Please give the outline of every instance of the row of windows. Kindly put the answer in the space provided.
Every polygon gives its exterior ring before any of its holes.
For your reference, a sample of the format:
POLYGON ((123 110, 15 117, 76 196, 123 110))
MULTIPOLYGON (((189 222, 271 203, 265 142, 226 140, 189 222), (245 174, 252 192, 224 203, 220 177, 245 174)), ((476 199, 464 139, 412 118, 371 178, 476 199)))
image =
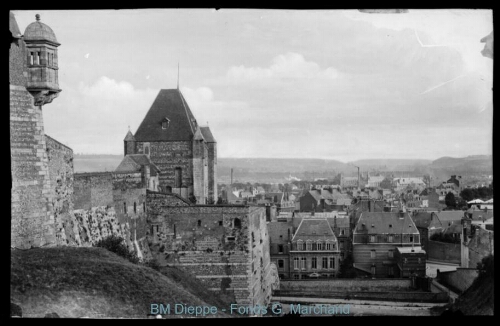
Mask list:
MULTIPOLYGON (((127 205, 125 201, 123 204, 123 213, 126 214, 127 214, 127 205)), ((137 205, 135 201, 134 203, 134 207, 133 209, 135 214, 137 214, 137 205)), ((146 212, 146 209, 145 202, 143 202, 143 212, 146 212)))
MULTIPOLYGON (((322 267, 318 267, 318 258, 316 257, 312 257, 311 260, 311 269, 335 269, 335 261, 334 257, 323 257, 320 261, 321 265, 320 266, 322 267)), ((303 269, 301 270, 306 270, 307 261, 307 257, 295 257, 294 259, 294 263, 293 268, 296 270, 303 269)), ((278 268, 279 266, 279 260, 278 262, 278 268)))
POLYGON ((302 240, 299 240, 295 245, 296 250, 302 251, 305 250, 309 251, 322 250, 335 250, 335 243, 333 242, 328 241, 324 242, 323 241, 313 242, 309 240, 305 242, 304 244, 302 240))
MULTIPOLYGON (((388 254, 388 258, 394 258, 394 251, 392 250, 390 250, 386 253, 388 254)), ((371 256, 369 256, 373 259, 376 258, 376 250, 371 250, 371 256)), ((403 258, 403 262, 406 263, 408 262, 407 258, 403 258)), ((418 263, 420 264, 421 263, 421 259, 420 257, 416 259, 418 259, 418 263)))
MULTIPOLYGON (((373 235, 372 234, 369 238, 369 242, 376 242, 381 239, 377 239, 377 236, 373 235)), ((394 242, 394 236, 390 235, 388 235, 387 238, 387 242, 391 242, 390 243, 394 242)), ((414 237, 415 236, 411 235, 409 237, 409 242, 414 242, 414 237)), ((383 240, 382 241, 383 243, 383 240)))
MULTIPOLYGON (((30 65, 39 65, 41 64, 42 52, 38 51, 34 52, 29 52, 29 54, 28 61, 30 65)), ((55 61, 54 60, 54 53, 46 52, 46 64, 49 66, 53 66, 55 61)))

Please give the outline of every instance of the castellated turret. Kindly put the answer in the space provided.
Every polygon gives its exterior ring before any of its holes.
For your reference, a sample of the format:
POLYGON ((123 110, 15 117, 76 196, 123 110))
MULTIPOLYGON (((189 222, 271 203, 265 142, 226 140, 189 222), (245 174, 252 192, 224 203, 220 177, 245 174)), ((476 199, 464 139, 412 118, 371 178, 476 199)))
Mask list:
MULTIPOLYGON (((135 151, 135 142, 136 144, 135 138, 131 132, 130 130, 129 130, 124 140, 124 156, 131 154, 136 154, 135 151)), ((147 155, 149 156, 149 151, 147 155)))
POLYGON ((24 33, 24 40, 27 50, 27 89, 34 97, 35 101, 35 106, 43 106, 44 104, 51 103, 53 99, 57 97, 61 91, 58 84, 58 59, 57 48, 60 44, 57 40, 53 30, 48 26, 40 21, 40 15, 36 14, 36 21, 28 25, 24 33))

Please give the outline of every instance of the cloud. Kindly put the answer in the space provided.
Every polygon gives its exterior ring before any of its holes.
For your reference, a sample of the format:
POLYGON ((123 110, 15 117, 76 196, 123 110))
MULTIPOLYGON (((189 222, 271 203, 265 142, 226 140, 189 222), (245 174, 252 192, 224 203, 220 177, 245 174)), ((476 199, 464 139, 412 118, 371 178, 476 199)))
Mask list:
POLYGON ((123 138, 124 138, 129 125, 133 133, 137 129, 159 91, 148 89, 136 89, 131 83, 115 80, 102 75, 98 80, 89 85, 82 83, 76 88, 66 87, 58 99, 51 104, 50 108, 44 115, 46 133, 63 142, 68 142, 75 152, 85 152, 119 154, 123 152, 123 138))
POLYGON ((227 73, 227 77, 232 81, 258 81, 268 79, 276 79, 280 80, 287 79, 334 79, 338 77, 338 73, 336 69, 332 67, 329 67, 323 70, 320 67, 317 63, 310 61, 306 61, 301 54, 288 52, 290 53, 279 55, 272 59, 272 63, 268 68, 237 66, 232 66, 227 73))

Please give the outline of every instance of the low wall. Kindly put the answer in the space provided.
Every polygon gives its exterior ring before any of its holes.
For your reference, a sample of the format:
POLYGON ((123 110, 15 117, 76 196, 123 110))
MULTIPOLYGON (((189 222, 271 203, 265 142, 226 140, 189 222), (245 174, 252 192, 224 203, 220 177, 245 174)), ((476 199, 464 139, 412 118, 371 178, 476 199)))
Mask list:
POLYGON ((457 292, 462 293, 466 291, 472 284, 475 279, 478 275, 478 270, 471 268, 457 268, 457 271, 439 272, 437 276, 437 280, 441 283, 448 286, 453 290, 457 292))
POLYGON ((340 279, 318 280, 308 280, 280 281, 280 291, 294 291, 298 292, 307 291, 315 291, 323 293, 326 292, 353 291, 369 291, 373 292, 382 291, 400 291, 411 290, 412 286, 412 282, 411 279, 392 279, 340 279))
POLYGON ((429 240, 426 250, 429 260, 445 261, 450 263, 461 264, 461 245, 459 244, 440 242, 429 240))
POLYGON ((301 293, 278 290, 273 292, 273 299, 282 302, 287 302, 278 297, 308 297, 335 298, 347 300, 369 300, 401 302, 429 302, 434 303, 449 302, 448 293, 444 292, 437 293, 423 292, 396 292, 390 291, 384 292, 380 291, 374 292, 340 292, 318 293, 307 292, 301 293))

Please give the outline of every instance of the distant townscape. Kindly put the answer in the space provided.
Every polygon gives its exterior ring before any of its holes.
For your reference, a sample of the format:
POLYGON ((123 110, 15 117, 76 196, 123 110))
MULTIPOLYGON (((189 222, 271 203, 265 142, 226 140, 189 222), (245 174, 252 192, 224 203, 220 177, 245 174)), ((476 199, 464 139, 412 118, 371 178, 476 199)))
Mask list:
POLYGON ((141 108, 144 118, 135 132, 124 126, 122 155, 75 154, 72 148, 44 133, 43 114, 62 114, 42 110, 46 104, 56 101, 64 81, 58 64, 68 58, 59 57, 56 33, 39 16, 21 33, 14 15, 10 12, 10 109, 12 197, 11 206, 11 317, 135 318, 233 317, 300 315, 317 314, 311 307, 325 305, 324 314, 339 313, 331 307, 342 305, 341 312, 356 315, 388 315, 493 314, 493 214, 492 156, 444 157, 434 160, 362 160, 350 162, 316 159, 285 159, 219 158, 217 130, 199 123, 180 89, 159 89, 152 106, 141 108), (305 309, 294 309, 298 303, 305 309))

